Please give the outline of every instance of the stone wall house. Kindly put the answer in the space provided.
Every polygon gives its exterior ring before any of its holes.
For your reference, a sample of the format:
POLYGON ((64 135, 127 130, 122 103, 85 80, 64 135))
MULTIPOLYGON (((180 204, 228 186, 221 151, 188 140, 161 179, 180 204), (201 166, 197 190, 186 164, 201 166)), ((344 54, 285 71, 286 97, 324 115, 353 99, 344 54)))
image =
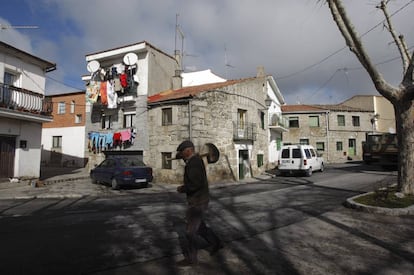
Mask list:
POLYGON ((362 160, 362 144, 365 140, 366 134, 372 131, 371 119, 372 119, 374 112, 368 109, 351 107, 341 104, 336 105, 288 105, 282 106, 283 116, 289 121, 289 131, 283 133, 283 144, 309 144, 314 146, 318 152, 323 154, 326 162, 331 163, 340 163, 352 160, 362 160))
POLYGON ((85 154, 85 91, 79 91, 70 93, 51 95, 46 97, 53 105, 53 110, 52 114, 53 118, 52 122, 43 123, 42 136, 42 164, 46 166, 79 167, 84 167, 87 162, 87 154, 85 154))
POLYGON ((229 180, 239 180, 257 175, 268 169, 268 155, 269 135, 267 111, 268 107, 265 103, 267 96, 267 76, 256 77, 187 87, 179 89, 170 89, 148 97, 148 117, 150 150, 148 162, 153 168, 155 180, 160 182, 175 183, 182 183, 183 167, 183 160, 168 160, 175 156, 177 147, 183 140, 190 139, 196 145, 196 150, 202 153, 204 143, 214 143, 220 151, 220 160, 216 163, 207 165, 207 173, 211 183, 229 180))
POLYGON ((370 110, 374 113, 371 119, 372 131, 374 133, 396 133, 396 126, 394 108, 390 101, 382 96, 364 95, 357 95, 341 103, 344 105, 356 108, 362 108, 370 110))
POLYGON ((46 73, 56 70, 56 64, 45 60, 0 41, 0 178, 40 178, 41 146, 42 123, 52 121, 52 104, 45 99, 46 73))
POLYGON ((87 68, 90 73, 82 78, 86 83, 86 141, 85 150, 89 151, 89 168, 93 168, 97 164, 101 162, 105 157, 102 152, 109 152, 120 153, 125 152, 141 156, 145 163, 148 156, 149 145, 147 115, 147 98, 159 91, 181 86, 179 65, 175 58, 163 52, 147 42, 143 41, 135 44, 86 55, 87 68))

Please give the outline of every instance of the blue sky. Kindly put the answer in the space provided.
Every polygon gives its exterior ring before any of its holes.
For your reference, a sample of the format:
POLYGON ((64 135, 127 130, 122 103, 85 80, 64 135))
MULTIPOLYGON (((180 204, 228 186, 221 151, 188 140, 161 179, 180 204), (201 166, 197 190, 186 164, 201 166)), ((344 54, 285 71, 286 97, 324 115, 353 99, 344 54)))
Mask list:
MULTIPOLYGON (((210 69, 217 74, 228 79, 241 78, 255 76, 257 66, 264 66, 266 73, 273 76, 288 104, 303 103, 338 103, 356 94, 377 94, 368 76, 354 56, 347 48, 329 12, 328 6, 317 0, 129 0, 1 0, 0 24, 16 26, 37 26, 37 29, 8 28, 0 30, 0 40, 52 62, 57 63, 57 70, 48 74, 46 94, 62 93, 84 89, 81 76, 87 74, 85 55, 90 53, 139 42, 145 40, 169 54, 173 54, 176 17, 179 13, 179 23, 184 34, 184 65, 186 71, 210 69)), ((344 4, 359 33, 369 32, 362 38, 374 63, 378 63, 379 68, 389 84, 398 85, 401 80, 401 63, 398 59, 398 53, 389 34, 383 29, 380 23, 384 18, 379 10, 374 7, 380 0, 343 0, 344 4)), ((390 2, 389 9, 396 29, 405 36, 409 47, 414 47, 414 19, 414 0, 395 0, 390 2)))

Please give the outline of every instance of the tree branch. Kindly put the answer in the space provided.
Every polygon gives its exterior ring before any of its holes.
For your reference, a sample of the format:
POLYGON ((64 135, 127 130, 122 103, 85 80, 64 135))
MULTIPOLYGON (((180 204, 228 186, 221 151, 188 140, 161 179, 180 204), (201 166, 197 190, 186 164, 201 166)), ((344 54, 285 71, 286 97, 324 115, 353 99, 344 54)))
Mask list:
POLYGON ((333 18, 342 34, 345 39, 347 45, 350 49, 356 56, 366 70, 370 76, 378 92, 390 100, 393 101, 397 99, 396 89, 387 83, 382 76, 378 71, 371 61, 369 57, 362 44, 361 40, 357 34, 351 22, 346 13, 345 9, 342 4, 341 0, 327 0, 333 18))
POLYGON ((405 49, 405 45, 403 36, 397 36, 389 16, 387 8, 387 4, 388 2, 384 0, 382 0, 380 4, 377 8, 381 9, 385 17, 387 24, 387 29, 391 35, 398 48, 402 60, 403 66, 403 73, 405 74, 406 71, 409 65, 410 57, 405 49))
POLYGON ((403 81, 403 85, 407 86, 410 85, 414 86, 414 51, 413 51, 409 64, 404 76, 403 81))

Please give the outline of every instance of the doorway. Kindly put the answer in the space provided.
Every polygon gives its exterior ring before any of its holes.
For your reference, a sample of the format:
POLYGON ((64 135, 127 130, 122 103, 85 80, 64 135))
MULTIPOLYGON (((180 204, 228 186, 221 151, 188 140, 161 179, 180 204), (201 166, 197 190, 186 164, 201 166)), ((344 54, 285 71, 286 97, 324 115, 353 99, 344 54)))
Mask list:
POLYGON ((356 139, 349 139, 348 150, 348 156, 350 156, 351 157, 356 155, 356 139))
POLYGON ((239 150, 239 180, 242 180, 246 178, 251 177, 250 169, 250 165, 249 156, 248 150, 239 150))
POLYGON ((16 138, 14 137, 10 137, 0 136, 0 178, 9 178, 14 176, 14 170, 15 150, 16 138))

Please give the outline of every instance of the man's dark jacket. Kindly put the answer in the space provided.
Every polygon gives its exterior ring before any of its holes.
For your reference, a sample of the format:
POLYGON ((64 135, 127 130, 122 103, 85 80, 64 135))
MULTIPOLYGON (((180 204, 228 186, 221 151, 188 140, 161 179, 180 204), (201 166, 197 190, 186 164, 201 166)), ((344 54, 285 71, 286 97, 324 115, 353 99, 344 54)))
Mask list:
POLYGON ((197 153, 188 160, 185 167, 184 178, 184 184, 185 192, 187 196, 187 200, 189 205, 198 205, 209 202, 209 190, 205 167, 204 163, 201 157, 197 153))

